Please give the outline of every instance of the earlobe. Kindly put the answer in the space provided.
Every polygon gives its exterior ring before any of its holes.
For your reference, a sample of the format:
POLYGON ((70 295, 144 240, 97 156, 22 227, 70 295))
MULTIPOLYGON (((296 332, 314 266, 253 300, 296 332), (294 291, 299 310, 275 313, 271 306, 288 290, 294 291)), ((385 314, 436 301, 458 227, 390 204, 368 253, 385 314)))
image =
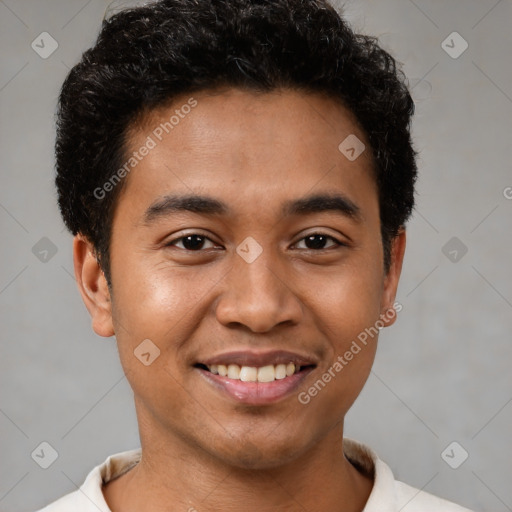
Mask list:
POLYGON ((79 290, 85 305, 91 316, 93 329, 99 336, 108 337, 114 335, 111 298, 107 282, 103 272, 97 260, 93 246, 91 242, 81 234, 77 234, 74 238, 73 243, 73 253, 75 277, 79 290))
POLYGON ((397 235, 391 242, 391 260, 389 270, 384 279, 381 306, 381 310, 380 319, 385 327, 390 326, 395 322, 398 310, 394 307, 395 299, 402 267, 405 252, 406 242, 406 235, 405 228, 402 228, 397 235))

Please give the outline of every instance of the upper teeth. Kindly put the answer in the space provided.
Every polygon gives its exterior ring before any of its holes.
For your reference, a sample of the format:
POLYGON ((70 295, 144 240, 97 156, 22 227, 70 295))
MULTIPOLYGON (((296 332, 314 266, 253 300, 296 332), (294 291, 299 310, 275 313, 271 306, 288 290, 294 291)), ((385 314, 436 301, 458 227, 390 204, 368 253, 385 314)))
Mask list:
POLYGON ((246 382, 270 382, 284 378, 292 375, 301 368, 293 363, 284 364, 269 365, 257 368, 257 367, 242 366, 241 368, 238 364, 222 365, 213 365, 207 366, 211 373, 246 382))

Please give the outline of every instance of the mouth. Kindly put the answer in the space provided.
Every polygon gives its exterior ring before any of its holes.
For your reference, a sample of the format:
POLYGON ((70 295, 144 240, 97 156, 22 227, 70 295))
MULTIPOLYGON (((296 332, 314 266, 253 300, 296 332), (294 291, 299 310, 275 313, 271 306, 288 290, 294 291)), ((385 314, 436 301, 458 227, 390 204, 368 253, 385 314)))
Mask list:
POLYGON ((277 380, 282 380, 309 369, 311 369, 316 365, 297 365, 292 362, 286 363, 272 364, 258 367, 254 366, 241 366, 237 364, 216 364, 208 365, 200 363, 196 364, 195 367, 209 372, 214 375, 218 375, 222 377, 226 377, 233 380, 238 380, 244 382, 253 382, 266 383, 273 382, 277 380))
POLYGON ((317 364, 313 359, 285 351, 276 351, 264 353, 234 352, 217 356, 193 365, 214 389, 221 391, 223 395, 240 402, 252 405, 262 405, 278 401, 293 393, 310 372, 316 368, 317 364))

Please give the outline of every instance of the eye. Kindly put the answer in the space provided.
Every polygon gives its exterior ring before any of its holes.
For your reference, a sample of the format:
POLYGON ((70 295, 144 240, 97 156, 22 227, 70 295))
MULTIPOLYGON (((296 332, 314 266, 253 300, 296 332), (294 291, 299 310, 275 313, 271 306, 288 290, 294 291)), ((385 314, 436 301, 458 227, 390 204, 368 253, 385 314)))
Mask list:
POLYGON ((182 246, 178 248, 190 251, 199 251, 205 248, 212 248, 216 246, 210 239, 203 235, 195 233, 193 233, 175 239, 166 244, 166 246, 178 246, 181 242, 182 246), (210 247, 205 247, 205 245, 208 241, 211 245, 210 247))
MULTIPOLYGON (((175 246, 183 250, 199 252, 203 249, 213 248, 217 246, 214 242, 204 235, 196 233, 192 233, 175 239, 166 244, 166 246, 175 246), (208 247, 207 243, 212 244, 208 247)), ((312 233, 301 239, 296 245, 299 244, 304 243, 306 247, 296 247, 302 249, 318 251, 328 249, 332 247, 342 246, 346 245, 333 237, 322 233, 312 233), (325 245, 331 240, 331 245, 325 245)))
POLYGON ((298 243, 305 242, 306 247, 299 247, 300 249, 315 250, 324 250, 333 247, 346 245, 333 237, 322 233, 312 233, 301 239, 298 243), (325 247, 325 244, 330 240, 334 242, 332 245, 325 247))

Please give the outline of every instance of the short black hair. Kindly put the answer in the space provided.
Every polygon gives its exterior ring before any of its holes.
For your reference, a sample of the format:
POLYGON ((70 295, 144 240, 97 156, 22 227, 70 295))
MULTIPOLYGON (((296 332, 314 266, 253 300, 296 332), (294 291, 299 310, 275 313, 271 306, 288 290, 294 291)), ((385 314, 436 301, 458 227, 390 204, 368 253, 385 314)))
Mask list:
POLYGON ((377 38, 355 33, 326 0, 161 0, 146 5, 124 10, 104 20, 96 44, 82 54, 81 61, 71 69, 62 86, 57 110, 56 177, 59 207, 66 226, 73 234, 82 233, 93 245, 99 262, 110 286, 109 244, 114 210, 123 182, 99 198, 95 191, 110 179, 127 159, 127 132, 137 117, 171 101, 179 95, 223 87, 231 87, 263 92, 286 88, 327 95, 341 101, 355 116, 370 142, 378 191, 385 271, 389 270, 391 242, 408 219, 414 206, 414 186, 417 174, 416 153, 412 146, 410 127, 414 104, 407 87, 405 77, 394 58, 379 46, 377 38))

